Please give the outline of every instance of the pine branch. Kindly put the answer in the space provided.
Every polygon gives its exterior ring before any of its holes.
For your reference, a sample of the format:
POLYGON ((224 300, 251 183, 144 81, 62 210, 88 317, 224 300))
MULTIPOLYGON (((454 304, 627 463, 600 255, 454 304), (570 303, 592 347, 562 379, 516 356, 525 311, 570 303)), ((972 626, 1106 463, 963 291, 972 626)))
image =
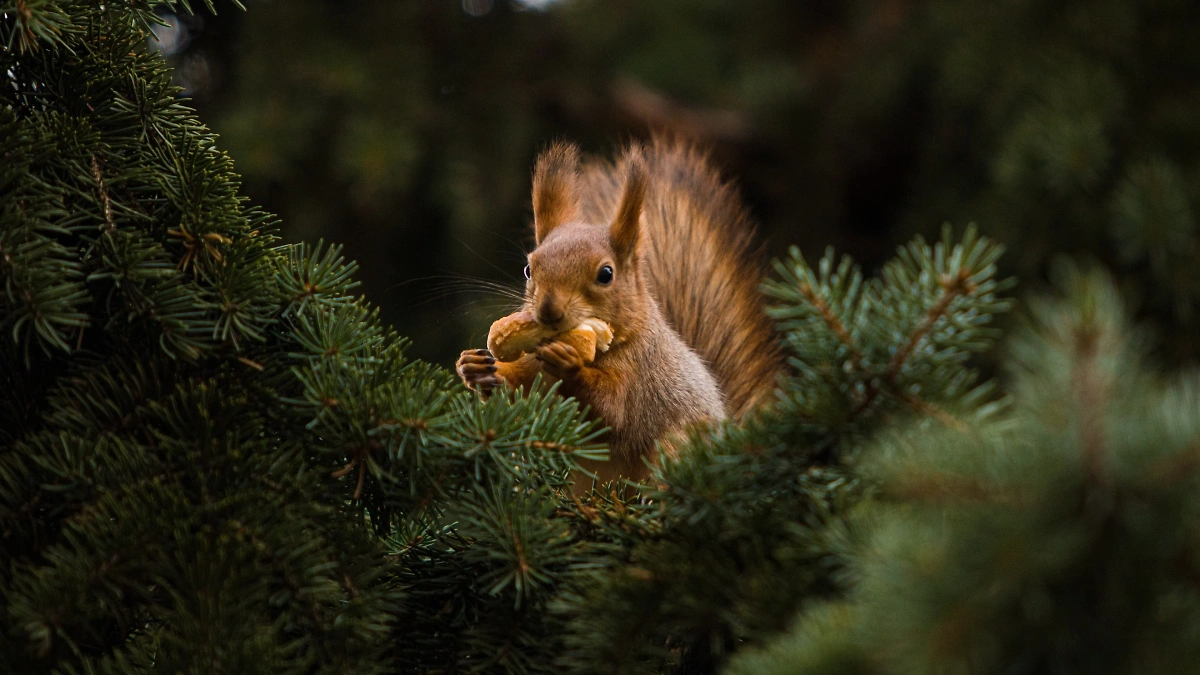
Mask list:
POLYGON ((939 280, 943 290, 941 296, 926 312, 919 326, 911 333, 886 366, 881 378, 874 378, 868 383, 866 394, 853 413, 855 417, 862 415, 876 399, 883 383, 892 389, 893 393, 910 405, 914 410, 935 418, 944 423, 952 426, 961 425, 959 421, 935 405, 904 391, 898 379, 905 365, 917 347, 927 336, 938 322, 944 319, 954 301, 972 292, 968 276, 968 270, 962 269, 954 279, 948 279, 944 277, 939 280))
POLYGON ((791 672, 802 664, 817 673, 849 664, 873 663, 871 672, 972 670, 1003 673, 1018 664, 1054 664, 1052 669, 1121 672, 1148 663, 1180 673, 1195 663, 1192 636, 1197 626, 1197 576, 1192 554, 1192 518, 1200 476, 1196 450, 1200 432, 1200 396, 1194 375, 1167 387, 1145 365, 1146 344, 1129 325, 1128 313, 1111 278, 1098 270, 1063 265, 1054 270, 1059 297, 1031 299, 1025 324, 1010 342, 1014 403, 1002 416, 964 430, 916 425, 880 436, 860 465, 887 500, 871 505, 854 564, 855 586, 845 602, 805 613, 794 635, 740 661, 732 672, 791 672))

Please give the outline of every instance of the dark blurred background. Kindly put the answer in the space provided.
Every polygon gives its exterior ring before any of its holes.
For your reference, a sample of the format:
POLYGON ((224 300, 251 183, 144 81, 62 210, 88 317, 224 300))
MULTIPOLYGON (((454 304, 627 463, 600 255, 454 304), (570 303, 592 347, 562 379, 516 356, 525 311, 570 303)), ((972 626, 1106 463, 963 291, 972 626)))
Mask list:
POLYGON ((176 67, 176 78, 244 174, 246 195, 282 216, 287 240, 335 240, 360 264, 364 291, 396 328, 414 340, 413 355, 449 364, 461 349, 482 344, 490 321, 507 312, 505 300, 471 279, 520 285, 524 251, 530 246, 529 170, 538 150, 557 136, 576 140, 588 151, 609 152, 623 141, 663 127, 706 142, 727 174, 737 180, 759 221, 770 255, 796 243, 814 260, 830 244, 874 269, 916 232, 934 236, 946 220, 961 228, 971 221, 1009 245, 1006 271, 1035 286, 1056 254, 1097 258, 1113 268, 1164 342, 1165 361, 1192 360, 1200 285, 1195 217, 1200 191, 1200 8, 1191 0, 1114 1, 784 0, 248 0, 246 13, 224 3, 215 15, 167 14, 157 47, 176 67))

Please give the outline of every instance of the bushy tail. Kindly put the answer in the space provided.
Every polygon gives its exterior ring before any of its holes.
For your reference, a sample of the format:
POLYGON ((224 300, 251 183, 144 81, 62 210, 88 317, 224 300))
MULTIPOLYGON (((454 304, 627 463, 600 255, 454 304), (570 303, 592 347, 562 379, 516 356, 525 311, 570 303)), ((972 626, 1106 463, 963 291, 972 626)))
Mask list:
POLYGON ((622 194, 623 163, 638 154, 649 172, 649 189, 644 206, 642 247, 644 261, 661 309, 682 338, 709 364, 723 390, 732 416, 740 416, 771 399, 783 360, 772 325, 763 311, 763 298, 758 288, 764 274, 760 253, 753 243, 754 225, 735 188, 720 177, 703 152, 684 142, 656 138, 646 146, 633 146, 617 164, 593 161, 585 165, 581 178, 581 208, 586 222, 607 222, 612 219, 622 194))

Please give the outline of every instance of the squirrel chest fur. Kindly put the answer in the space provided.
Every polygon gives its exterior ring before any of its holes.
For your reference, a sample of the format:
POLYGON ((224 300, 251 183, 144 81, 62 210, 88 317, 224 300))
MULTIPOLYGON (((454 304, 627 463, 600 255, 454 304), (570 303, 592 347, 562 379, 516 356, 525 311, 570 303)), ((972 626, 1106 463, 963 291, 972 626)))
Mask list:
POLYGON ((610 462, 589 466, 604 480, 618 478, 645 479, 658 442, 671 449, 674 436, 693 424, 745 414, 770 399, 781 358, 757 288, 762 272, 751 246, 753 227, 733 188, 721 180, 702 154, 688 145, 657 140, 647 146, 631 145, 615 163, 582 160, 576 146, 557 143, 540 156, 534 172, 533 199, 536 248, 529 256, 524 307, 549 332, 565 331, 588 319, 598 319, 612 326, 612 346, 589 362, 568 341, 548 339, 514 362, 497 362, 488 350, 468 350, 458 359, 458 372, 466 384, 486 395, 496 386, 527 386, 539 372, 560 380, 562 393, 580 400, 609 427, 610 462))

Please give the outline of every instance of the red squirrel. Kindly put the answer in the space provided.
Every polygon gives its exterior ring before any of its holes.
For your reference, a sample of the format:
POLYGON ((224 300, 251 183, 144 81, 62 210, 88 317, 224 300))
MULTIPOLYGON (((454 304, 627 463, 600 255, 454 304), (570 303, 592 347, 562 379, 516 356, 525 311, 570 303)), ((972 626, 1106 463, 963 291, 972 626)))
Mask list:
POLYGON ((656 138, 647 145, 630 144, 615 162, 582 158, 576 145, 557 143, 539 155, 533 175, 534 249, 528 256, 524 310, 550 331, 566 331, 587 319, 599 319, 612 326, 612 346, 589 363, 567 340, 547 340, 514 362, 498 362, 486 348, 463 351, 456 369, 466 385, 486 396, 497 386, 527 387, 539 372, 560 383, 561 394, 577 398, 608 426, 609 462, 588 464, 602 481, 620 478, 643 480, 656 460, 657 441, 670 453, 674 436, 692 424, 743 416, 771 399, 783 359, 758 288, 764 270, 752 245, 754 226, 735 189, 712 168, 706 155, 687 143, 656 138))

